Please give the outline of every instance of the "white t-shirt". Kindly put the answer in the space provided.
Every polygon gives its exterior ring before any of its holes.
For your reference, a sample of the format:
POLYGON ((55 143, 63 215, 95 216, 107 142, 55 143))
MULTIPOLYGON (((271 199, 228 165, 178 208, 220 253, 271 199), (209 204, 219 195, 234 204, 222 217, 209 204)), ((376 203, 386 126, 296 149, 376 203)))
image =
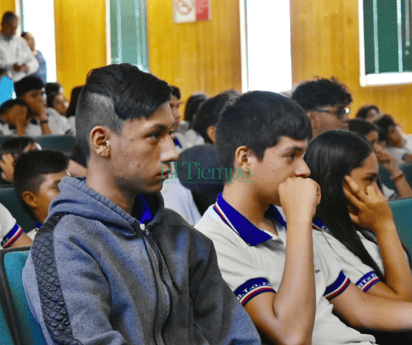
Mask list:
POLYGON ((405 136, 403 137, 404 141, 404 146, 399 148, 400 147, 389 147, 385 148, 393 155, 393 157, 399 160, 404 160, 404 156, 410 154, 412 154, 412 137, 410 136, 405 136))
MULTIPOLYGON (((51 108, 47 108, 46 111, 50 128, 53 135, 73 135, 73 130, 69 124, 67 118, 59 114, 58 112, 51 108)), ((31 122, 26 127, 26 132, 28 136, 41 136, 42 134, 41 124, 38 122, 35 123, 31 122)))
MULTIPOLYGON (((273 206, 268 210, 277 227, 278 237, 271 233, 257 228, 238 212, 234 209, 219 195, 217 203, 209 207, 201 219, 194 227, 212 239, 217 253, 219 267, 225 280, 234 292, 240 302, 244 305, 251 299, 262 292, 277 291, 281 284, 284 267, 286 251, 286 230, 283 219, 279 218, 279 211, 273 206)), ((323 252, 314 244, 314 256, 316 291, 316 311, 312 342, 314 344, 370 344, 375 342, 374 336, 362 334, 356 330, 347 326, 336 316, 332 312, 333 306, 328 300, 338 295, 344 291, 350 282, 337 264, 332 260, 323 256, 323 252)))
POLYGON ((15 219, 4 205, 0 204, 0 228, 1 248, 7 248, 11 246, 23 233, 23 229, 18 225, 15 219))

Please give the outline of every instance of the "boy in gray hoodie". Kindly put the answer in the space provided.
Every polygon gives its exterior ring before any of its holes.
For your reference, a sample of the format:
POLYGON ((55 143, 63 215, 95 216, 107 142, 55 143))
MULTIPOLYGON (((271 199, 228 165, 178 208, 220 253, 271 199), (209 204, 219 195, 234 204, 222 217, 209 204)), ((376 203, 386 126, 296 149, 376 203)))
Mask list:
POLYGON ((23 273, 23 281, 31 310, 39 323, 48 344, 249 344, 259 344, 260 340, 251 320, 221 277, 214 248, 210 240, 192 228, 176 213, 163 207, 163 201, 159 192, 170 170, 170 163, 178 158, 170 133, 174 122, 168 103, 172 91, 165 82, 128 64, 119 64, 92 70, 80 96, 76 114, 76 128, 79 145, 88 159, 86 179, 65 177, 59 186, 61 192, 50 205, 49 218, 37 234, 23 273))

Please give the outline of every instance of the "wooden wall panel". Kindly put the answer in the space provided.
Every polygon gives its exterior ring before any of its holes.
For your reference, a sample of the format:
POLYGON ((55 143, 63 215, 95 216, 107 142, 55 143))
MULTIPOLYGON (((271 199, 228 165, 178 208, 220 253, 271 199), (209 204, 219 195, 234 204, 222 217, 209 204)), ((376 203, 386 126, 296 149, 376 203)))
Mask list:
POLYGON ((4 12, 8 11, 12 11, 14 12, 16 8, 15 5, 15 0, 1 0, 0 3, 0 22, 1 20, 2 15, 3 17, 4 12))
POLYGON ((358 108, 365 104, 376 104, 382 112, 391 114, 400 124, 406 133, 412 133, 412 111, 411 106, 412 84, 381 86, 360 87, 359 35, 358 0, 314 0, 310 1, 291 0, 292 55, 292 61, 293 81, 294 85, 302 81, 310 79, 314 76, 328 77, 336 76, 349 88, 353 95, 352 112, 351 116, 354 116, 358 108))
POLYGON ((69 98, 72 87, 84 84, 86 79, 87 73, 92 69, 106 65, 106 49, 105 0, 89 0, 85 1, 73 0, 55 0, 56 51, 57 79, 65 88, 65 95, 69 98))
POLYGON ((237 0, 211 0, 211 20, 179 24, 173 23, 173 0, 147 0, 148 26, 149 66, 152 73, 181 89, 184 102, 193 93, 201 91, 213 96, 220 92, 230 89, 241 91, 241 70, 239 12, 239 4, 237 0))

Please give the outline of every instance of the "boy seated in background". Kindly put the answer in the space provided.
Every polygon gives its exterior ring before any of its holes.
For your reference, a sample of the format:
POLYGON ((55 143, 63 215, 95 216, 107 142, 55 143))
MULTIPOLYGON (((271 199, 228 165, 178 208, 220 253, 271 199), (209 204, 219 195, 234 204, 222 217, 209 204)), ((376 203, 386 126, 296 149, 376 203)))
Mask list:
POLYGON ((228 106, 220 116, 216 131, 216 146, 221 167, 232 173, 214 205, 210 206, 199 223, 195 226, 213 240, 217 252, 219 266, 223 276, 249 314, 266 341, 273 343, 297 343, 328 344, 370 344, 376 342, 373 336, 360 333, 354 329, 407 330, 412 328, 412 303, 385 300, 368 295, 351 283, 337 264, 323 253, 312 240, 312 220, 321 197, 318 184, 309 178, 310 172, 303 158, 312 134, 309 118, 298 104, 283 96, 269 92, 256 91, 242 95, 232 106, 228 106), (332 309, 343 321, 332 313, 332 309), (286 224, 282 211, 286 217, 286 224))
POLYGON ((58 185, 63 177, 68 176, 68 170, 69 159, 64 153, 57 151, 43 150, 41 151, 31 151, 23 155, 17 160, 14 173, 14 181, 15 191, 22 207, 25 211, 34 221, 36 225, 35 229, 29 232, 28 235, 32 240, 44 222, 48 215, 49 206, 52 200, 58 195, 59 191, 58 185))
POLYGON ((32 114, 33 121, 28 124, 26 128, 27 135, 34 136, 38 136, 46 134, 61 135, 73 135, 73 131, 69 124, 67 119, 52 108, 47 108, 44 85, 41 79, 36 76, 32 75, 27 77, 26 77, 15 83, 15 90, 17 97, 23 100, 28 106, 32 114))
POLYGON ((30 123, 31 119, 29 108, 23 100, 19 99, 14 99, 4 102, 0 107, 0 135, 13 135, 22 136, 26 135, 26 126, 30 123))

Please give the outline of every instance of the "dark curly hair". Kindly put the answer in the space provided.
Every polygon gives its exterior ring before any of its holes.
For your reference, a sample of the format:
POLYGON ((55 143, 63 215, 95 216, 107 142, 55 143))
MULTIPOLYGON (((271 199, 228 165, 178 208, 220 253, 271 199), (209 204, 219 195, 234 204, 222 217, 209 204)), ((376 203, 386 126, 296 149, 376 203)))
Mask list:
POLYGON ((336 77, 332 77, 329 79, 316 77, 316 79, 309 81, 305 81, 296 86, 292 93, 291 99, 295 101, 306 111, 314 110, 319 107, 339 105, 348 106, 352 101, 352 97, 346 86, 341 83, 336 77))

